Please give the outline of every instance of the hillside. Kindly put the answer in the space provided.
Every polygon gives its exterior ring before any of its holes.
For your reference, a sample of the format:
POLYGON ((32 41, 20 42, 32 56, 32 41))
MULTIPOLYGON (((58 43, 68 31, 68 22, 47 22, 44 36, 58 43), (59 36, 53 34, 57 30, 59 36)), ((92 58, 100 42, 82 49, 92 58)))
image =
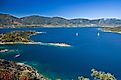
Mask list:
POLYGON ((26 65, 22 63, 17 63, 10 61, 8 61, 0 59, 0 80, 49 80, 47 78, 43 77, 44 76, 40 74, 34 69, 28 65, 26 65))
POLYGON ((22 17, 23 18, 18 18, 9 14, 0 14, 0 27, 80 27, 93 26, 91 27, 95 26, 108 27, 121 26, 121 19, 114 19, 116 18, 107 19, 101 18, 103 19, 96 19, 92 20, 80 18, 74 19, 67 19, 60 17, 47 17, 35 15, 22 17))
POLYGON ((0 27, 5 27, 9 26, 13 27, 17 25, 21 25, 28 24, 24 22, 20 19, 14 16, 7 14, 0 14, 0 27))

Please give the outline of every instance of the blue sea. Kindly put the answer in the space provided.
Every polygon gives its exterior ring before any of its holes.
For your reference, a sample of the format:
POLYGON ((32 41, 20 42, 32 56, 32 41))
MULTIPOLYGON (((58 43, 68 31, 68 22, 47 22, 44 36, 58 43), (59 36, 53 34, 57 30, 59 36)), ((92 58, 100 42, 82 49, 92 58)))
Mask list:
POLYGON ((50 78, 53 80, 60 78, 63 80, 73 80, 71 79, 77 80, 78 78, 78 76, 83 76, 88 77, 92 80, 94 80, 93 79, 90 74, 91 74, 91 69, 94 68, 97 70, 107 72, 113 73, 117 80, 121 80, 121 34, 115 33, 103 32, 97 28, 3 28, 5 29, 0 29, 0 33, 13 31, 16 30, 30 30, 42 32, 46 32, 46 33, 34 35, 35 36, 31 36, 31 39, 34 41, 46 43, 63 43, 71 45, 71 47, 64 47, 50 46, 37 44, 35 45, 26 44, 28 45, 23 44, 9 45, 0 45, 0 47, 7 48, 14 51, 3 53, 0 54, 0 58, 3 59, 10 60, 18 62, 22 62, 30 65, 37 69, 37 70, 45 76, 50 78), (20 54, 20 56, 16 58, 14 56, 18 54, 20 54), (78 36, 76 36, 76 33, 78 33, 78 36), (97 33, 100 33, 100 35, 97 35, 97 33))

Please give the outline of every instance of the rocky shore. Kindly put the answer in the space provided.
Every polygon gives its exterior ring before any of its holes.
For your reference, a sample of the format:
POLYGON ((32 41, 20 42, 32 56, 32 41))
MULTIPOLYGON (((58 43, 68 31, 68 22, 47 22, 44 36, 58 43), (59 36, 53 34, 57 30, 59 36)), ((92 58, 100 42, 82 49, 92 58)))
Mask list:
POLYGON ((0 53, 3 52, 9 52, 9 50, 7 49, 1 49, 0 47, 0 53))
MULTIPOLYGON (((92 69, 91 71, 91 75, 93 78, 93 80, 117 80, 114 75, 110 74, 112 73, 108 73, 101 71, 97 71, 96 69, 92 69)), ((80 80, 91 80, 89 78, 82 76, 77 78, 80 80)))
POLYGON ((121 33, 121 27, 107 27, 100 29, 104 32, 110 32, 121 33))
POLYGON ((10 44, 38 44, 47 46, 51 46, 64 47, 71 47, 71 45, 63 43, 47 43, 39 42, 35 42, 29 39, 31 35, 32 36, 33 35, 45 33, 46 32, 42 32, 28 31, 11 31, 13 32, 9 32, 0 34, 0 43, 1 45, 10 44))
POLYGON ((40 74, 33 68, 28 65, 26 65, 22 63, 16 63, 11 61, 7 61, 2 59, 0 59, 0 80, 48 80, 48 79, 44 77, 44 76, 40 74))
POLYGON ((2 45, 7 44, 40 44, 42 42, 36 42, 30 41, 32 42, 0 42, 0 44, 4 44, 2 45))
MULTIPOLYGON (((0 60, 0 80, 52 80, 45 77, 41 74, 38 73, 35 69, 30 66, 23 63, 17 63, 12 61, 8 61, 1 59, 0 60)), ((110 73, 107 73, 100 71, 95 70, 97 69, 92 69, 91 71, 91 75, 94 79, 95 80, 118 80, 114 77, 115 76, 110 73)), ((78 77, 78 80, 90 80, 89 78, 81 76, 82 77, 78 77)), ((58 80, 62 80, 60 79, 55 79, 58 80)))
POLYGON ((38 32, 30 31, 10 31, 12 32, 2 33, 0 35, 0 40, 1 44, 3 42, 24 42, 22 43, 29 42, 33 42, 28 38, 31 38, 29 37, 33 35, 40 34, 38 32))
POLYGON ((117 80, 114 75, 110 74, 112 73, 108 73, 101 71, 97 71, 96 69, 92 69, 91 72, 92 72, 91 76, 95 78, 93 79, 100 80, 117 80))

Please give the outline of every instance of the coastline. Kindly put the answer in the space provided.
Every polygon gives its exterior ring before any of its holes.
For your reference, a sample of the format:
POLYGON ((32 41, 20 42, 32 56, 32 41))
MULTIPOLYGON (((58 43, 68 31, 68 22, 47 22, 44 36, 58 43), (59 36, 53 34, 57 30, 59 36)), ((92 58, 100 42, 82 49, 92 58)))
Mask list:
MULTIPOLYGON (((14 27, 8 26, 10 27, 0 27, 0 29, 9 28, 14 28, 12 29, 16 28, 20 29, 18 28, 51 28, 49 29, 54 28, 59 28, 57 29, 62 28, 93 28, 97 27, 102 28, 104 26, 50 26, 52 27, 48 26, 40 26, 28 27, 27 26, 21 27, 17 27, 19 26, 14 27)), ((107 27, 106 25, 105 27, 107 27)))
POLYGON ((9 61, 2 59, 0 59, 0 65, 1 63, 0 70, 0 77, 1 75, 0 80, 4 80, 2 79, 7 80, 17 80, 15 79, 20 80, 50 80, 48 78, 44 76, 40 73, 34 68, 31 66, 30 66, 27 64, 17 62, 9 61))
MULTIPOLYGON (((53 46, 52 44, 59 44, 59 43, 50 43, 52 47, 53 46)), ((19 65, 25 65, 23 63, 18 63, 19 65)), ((48 45, 48 43, 43 43, 42 42, 40 44, 44 44, 44 45, 47 44, 48 45)), ((25 44, 28 44, 28 43, 25 43, 25 44)), ((23 43, 21 42, 22 45, 23 43)), ((31 42, 30 42, 31 43, 31 42)), ((32 44, 33 44, 33 43, 32 44)), ((39 44, 39 43, 38 43, 39 44)), ((61 43, 60 43, 61 44, 61 43)), ((55 45, 54 46, 55 46, 55 45)), ((57 45, 56 45, 57 46, 57 45)))
POLYGON ((1 45, 14 44, 38 44, 42 42, 0 42, 1 45))
POLYGON ((50 80, 48 78, 43 75, 36 69, 32 66, 31 66, 28 64, 23 63, 19 62, 16 62, 17 65, 24 66, 28 67, 34 70, 38 78, 42 78, 42 80, 50 80))
POLYGON ((114 31, 103 29, 101 28, 100 30, 103 32, 112 33, 116 33, 121 34, 121 31, 114 31))
POLYGON ((47 43, 39 42, 35 42, 32 40, 30 40, 30 37, 34 35, 45 33, 47 32, 38 32, 30 30, 29 31, 25 31, 21 30, 23 31, 19 30, 21 31, 17 30, 19 31, 15 30, 17 31, 13 31, 6 33, 1 33, 0 36, 1 37, 0 40, 0 44, 3 45, 7 45, 12 44, 10 45, 17 44, 38 44, 48 46, 64 47, 71 47, 71 45, 64 43, 47 43))
POLYGON ((63 43, 49 43, 37 42, 0 42, 1 45, 8 45, 21 44, 38 44, 47 46, 51 46, 64 47, 71 47, 71 45, 63 43))
POLYGON ((9 51, 8 49, 0 49, 0 53, 6 52, 10 52, 9 51))

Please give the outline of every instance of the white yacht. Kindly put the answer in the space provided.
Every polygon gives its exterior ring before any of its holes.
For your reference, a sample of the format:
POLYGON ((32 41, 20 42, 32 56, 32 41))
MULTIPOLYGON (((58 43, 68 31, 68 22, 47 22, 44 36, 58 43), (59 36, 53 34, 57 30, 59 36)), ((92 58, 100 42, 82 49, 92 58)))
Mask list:
POLYGON ((100 36, 100 33, 98 31, 97 36, 100 36))
POLYGON ((79 33, 76 33, 76 36, 79 36, 79 33))
POLYGON ((21 54, 17 54, 16 56, 15 54, 15 58, 19 57, 20 55, 21 54))

